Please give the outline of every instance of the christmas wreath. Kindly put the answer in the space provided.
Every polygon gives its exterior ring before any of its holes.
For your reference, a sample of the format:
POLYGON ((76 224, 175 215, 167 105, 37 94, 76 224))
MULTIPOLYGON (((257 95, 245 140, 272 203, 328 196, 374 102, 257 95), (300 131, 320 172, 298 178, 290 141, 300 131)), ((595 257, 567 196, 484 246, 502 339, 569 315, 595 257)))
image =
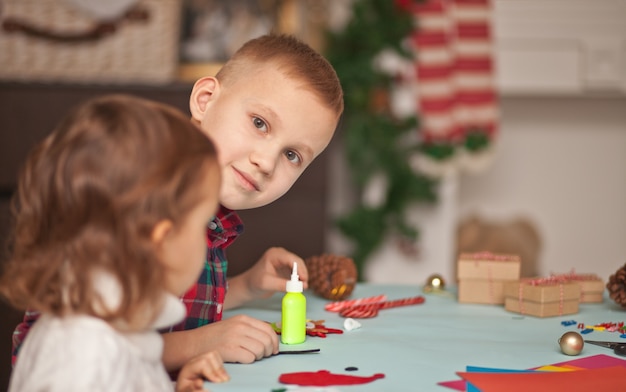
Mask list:
POLYGON ((373 179, 382 175, 386 180, 387 188, 382 202, 372 206, 360 199, 351 211, 337 220, 337 226, 344 235, 354 243, 355 247, 352 257, 357 267, 359 279, 363 280, 363 265, 366 259, 382 242, 390 234, 414 241, 418 239, 418 229, 407 221, 405 211, 414 202, 424 201, 431 202, 436 200, 435 186, 438 181, 418 173, 409 166, 409 157, 421 147, 417 141, 412 139, 417 131, 417 115, 399 119, 393 115, 389 107, 389 95, 395 78, 375 65, 375 60, 382 52, 392 50, 407 58, 411 58, 413 54, 403 46, 403 42, 413 29, 413 16, 395 2, 387 0, 354 1, 352 18, 341 32, 328 32, 326 55, 336 70, 343 86, 345 97, 345 111, 341 130, 347 158, 355 185, 361 192, 373 179))

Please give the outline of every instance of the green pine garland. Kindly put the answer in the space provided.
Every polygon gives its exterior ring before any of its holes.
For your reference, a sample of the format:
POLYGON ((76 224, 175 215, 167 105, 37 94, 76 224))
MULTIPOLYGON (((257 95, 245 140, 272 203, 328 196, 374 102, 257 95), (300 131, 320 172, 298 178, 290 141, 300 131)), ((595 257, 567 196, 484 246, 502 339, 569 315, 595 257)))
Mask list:
POLYGON ((412 54, 402 47, 402 43, 414 28, 412 14, 399 8, 393 0, 356 0, 353 5, 353 17, 342 32, 328 32, 326 55, 336 70, 343 86, 345 97, 345 110, 342 129, 347 157, 355 184, 361 190, 375 174, 382 171, 388 180, 388 187, 384 204, 375 207, 363 205, 360 200, 352 211, 337 220, 339 230, 356 245, 353 256, 361 281, 365 260, 391 233, 414 241, 418 239, 419 230, 406 220, 406 211, 413 203, 422 201, 434 202, 436 198, 435 188, 437 181, 414 172, 409 165, 409 157, 424 147, 407 143, 407 133, 416 132, 417 116, 406 119, 395 118, 388 110, 382 110, 371 104, 376 96, 388 92, 392 85, 392 77, 374 69, 373 60, 383 49, 394 49, 406 58, 412 58, 412 54))

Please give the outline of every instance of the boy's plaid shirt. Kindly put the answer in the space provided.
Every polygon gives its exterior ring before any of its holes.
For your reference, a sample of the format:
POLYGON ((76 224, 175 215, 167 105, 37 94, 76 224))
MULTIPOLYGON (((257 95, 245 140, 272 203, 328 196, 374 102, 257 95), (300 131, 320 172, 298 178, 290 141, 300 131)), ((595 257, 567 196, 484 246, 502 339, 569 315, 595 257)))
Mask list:
POLYGON ((225 296, 227 288, 227 262, 225 250, 243 231, 243 224, 237 213, 221 206, 215 217, 208 225, 206 233, 207 253, 205 266, 197 282, 181 299, 187 309, 187 317, 183 322, 170 328, 170 331, 179 331, 193 329, 217 321, 221 320, 225 296))

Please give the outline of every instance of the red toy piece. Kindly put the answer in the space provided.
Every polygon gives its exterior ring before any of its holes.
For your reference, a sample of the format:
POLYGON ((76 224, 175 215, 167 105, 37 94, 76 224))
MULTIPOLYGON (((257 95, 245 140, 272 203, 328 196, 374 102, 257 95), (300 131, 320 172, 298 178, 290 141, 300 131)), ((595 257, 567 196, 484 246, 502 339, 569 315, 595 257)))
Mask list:
MULTIPOLYGON (((327 334, 343 334, 343 330, 340 329, 330 328, 327 327, 323 324, 325 320, 307 320, 307 324, 306 333, 309 336, 313 336, 317 337, 326 338, 327 334)), ((271 323, 272 327, 277 334, 280 335, 282 330, 281 331, 280 323, 271 323)))
POLYGON ((316 372, 298 372, 281 374, 278 381, 284 384, 292 384, 302 386, 320 386, 343 385, 353 385, 369 383, 385 377, 381 372, 368 377, 364 377, 351 375, 335 374, 331 373, 327 370, 321 370, 316 372))
POLYGON ((310 320, 307 324, 306 334, 310 336, 317 336, 323 338, 325 338, 327 334, 343 334, 343 330, 340 329, 328 328, 324 326, 324 320, 310 320), (313 328, 309 328, 308 326, 309 322, 313 324, 313 328))

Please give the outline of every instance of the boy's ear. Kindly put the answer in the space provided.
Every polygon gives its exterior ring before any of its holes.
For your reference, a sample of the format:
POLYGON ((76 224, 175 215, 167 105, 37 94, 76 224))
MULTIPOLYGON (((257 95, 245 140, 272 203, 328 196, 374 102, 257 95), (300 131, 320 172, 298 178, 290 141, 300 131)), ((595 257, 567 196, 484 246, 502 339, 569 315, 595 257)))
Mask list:
POLYGON ((151 239, 154 244, 158 245, 162 244, 164 240, 173 227, 172 221, 168 219, 163 219, 156 224, 153 229, 151 235, 151 239))
POLYGON ((214 77, 204 77, 198 80, 197 80, 193 87, 190 97, 190 112, 193 119, 199 122, 203 119, 206 108, 210 101, 214 99, 220 87, 219 81, 214 77))

